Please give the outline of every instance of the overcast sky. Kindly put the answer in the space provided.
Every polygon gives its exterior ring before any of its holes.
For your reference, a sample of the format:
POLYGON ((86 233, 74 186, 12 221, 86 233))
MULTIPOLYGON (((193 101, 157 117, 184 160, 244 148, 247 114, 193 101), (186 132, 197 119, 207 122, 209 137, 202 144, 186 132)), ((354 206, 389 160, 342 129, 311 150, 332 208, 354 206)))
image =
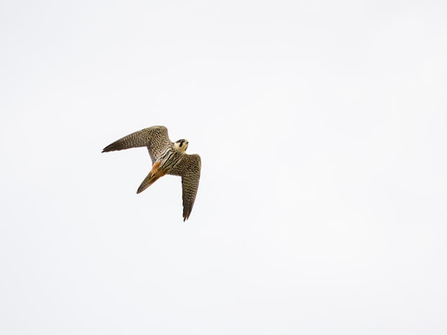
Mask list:
POLYGON ((435 1, 2 1, 0 14, 0 334, 329 334, 447 334, 447 154, 447 2, 435 1), (164 177, 138 196, 136 190, 152 166, 145 148, 101 154, 102 148, 126 134, 154 125, 167 126, 171 140, 189 139, 188 152, 202 155, 202 176, 195 205, 188 222, 182 222, 181 179, 173 176, 164 177))

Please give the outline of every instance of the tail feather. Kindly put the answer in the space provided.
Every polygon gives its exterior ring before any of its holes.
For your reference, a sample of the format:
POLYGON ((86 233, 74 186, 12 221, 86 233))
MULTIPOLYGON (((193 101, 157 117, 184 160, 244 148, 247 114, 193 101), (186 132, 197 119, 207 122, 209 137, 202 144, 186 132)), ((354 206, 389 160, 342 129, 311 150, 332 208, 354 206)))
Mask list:
POLYGON ((139 187, 137 191, 137 195, 138 194, 142 192, 150 186, 157 180, 161 177, 160 176, 156 174, 154 174, 153 175, 152 170, 148 175, 143 181, 139 187))
POLYGON ((160 169, 161 161, 156 161, 158 162, 154 163, 151 170, 147 176, 143 181, 139 187, 136 194, 140 193, 146 189, 150 186, 157 180, 161 177, 167 174, 168 170, 164 169, 160 169))

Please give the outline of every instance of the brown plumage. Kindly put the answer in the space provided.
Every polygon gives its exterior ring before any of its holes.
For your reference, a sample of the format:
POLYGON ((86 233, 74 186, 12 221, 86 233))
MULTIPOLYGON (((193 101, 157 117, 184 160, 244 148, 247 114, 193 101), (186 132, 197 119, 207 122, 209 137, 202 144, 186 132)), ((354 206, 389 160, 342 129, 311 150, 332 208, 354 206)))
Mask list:
POLYGON ((143 191, 150 186, 157 180, 168 173, 168 169, 160 169, 161 162, 157 160, 153 165, 151 170, 148 175, 143 181, 141 185, 139 187, 137 191, 137 195, 143 191))
POLYGON ((122 138, 105 147, 102 152, 106 152, 137 147, 147 147, 153 164, 150 172, 138 188, 137 193, 140 193, 150 186, 157 180, 167 174, 181 176, 182 180, 183 216, 184 221, 189 218, 194 204, 198 188, 200 178, 201 162, 200 156, 196 154, 190 155, 185 153, 189 142, 183 139, 174 143, 169 140, 167 128, 163 126, 154 126, 133 133, 122 138))

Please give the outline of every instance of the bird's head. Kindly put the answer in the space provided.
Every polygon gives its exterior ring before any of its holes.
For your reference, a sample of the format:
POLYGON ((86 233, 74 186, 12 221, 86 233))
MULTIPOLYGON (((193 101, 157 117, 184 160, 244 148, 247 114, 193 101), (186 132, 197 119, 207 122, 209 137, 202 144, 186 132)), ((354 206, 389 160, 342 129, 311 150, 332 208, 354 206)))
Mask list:
POLYGON ((187 148, 189 143, 188 141, 184 139, 177 140, 174 144, 175 149, 181 153, 183 153, 185 152, 187 148))

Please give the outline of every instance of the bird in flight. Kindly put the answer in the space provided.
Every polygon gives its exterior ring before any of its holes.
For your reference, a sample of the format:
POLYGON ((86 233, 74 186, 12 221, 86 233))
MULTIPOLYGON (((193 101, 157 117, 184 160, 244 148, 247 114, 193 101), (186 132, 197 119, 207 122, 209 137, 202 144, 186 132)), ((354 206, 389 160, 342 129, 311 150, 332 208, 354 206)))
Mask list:
POLYGON ((183 220, 184 221, 188 219, 192 210, 198 189, 201 169, 201 160, 199 154, 194 154, 190 155, 185 153, 189 143, 186 139, 181 139, 173 143, 169 140, 167 127, 162 126, 153 126, 133 133, 122 138, 105 147, 102 152, 106 152, 120 150, 137 147, 147 147, 152 161, 152 169, 138 188, 137 193, 141 193, 161 177, 167 174, 182 177, 183 220))

